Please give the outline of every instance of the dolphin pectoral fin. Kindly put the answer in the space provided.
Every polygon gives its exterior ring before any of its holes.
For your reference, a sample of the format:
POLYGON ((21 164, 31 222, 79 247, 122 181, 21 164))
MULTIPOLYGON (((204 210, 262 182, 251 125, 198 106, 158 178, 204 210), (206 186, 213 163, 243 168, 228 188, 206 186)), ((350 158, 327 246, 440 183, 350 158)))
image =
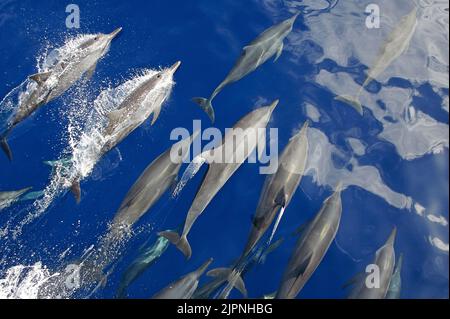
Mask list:
POLYGON ((275 59, 274 58, 274 62, 276 62, 278 60, 282 53, 284 47, 284 43, 282 41, 280 45, 278 48, 275 59))
POLYGON ((233 272, 233 270, 229 268, 217 268, 207 272, 207 276, 216 278, 217 279, 227 280, 229 282, 233 284, 233 287, 237 289, 244 297, 245 298, 247 298, 247 292, 244 281, 243 280, 241 276, 238 272, 233 272))
POLYGON ((313 254, 314 253, 310 253, 306 259, 295 269, 293 274, 295 277, 299 277, 303 275, 307 269, 311 261, 313 254))
POLYGON ((86 82, 90 80, 92 77, 95 71, 97 64, 96 62, 92 67, 87 70, 84 75, 84 79, 86 82))
POLYGON ((261 229, 262 222, 263 224, 264 218, 262 217, 253 217, 252 219, 252 223, 254 227, 259 229, 260 227, 261 229))
POLYGON ((284 186, 279 192, 277 195, 277 196, 274 201, 275 205, 281 207, 285 207, 286 205, 286 196, 284 186))
POLYGON ((354 276, 345 282, 341 287, 342 289, 346 289, 346 288, 355 284, 365 275, 363 274, 365 273, 362 272, 358 273, 354 276))
POLYGON ((0 140, 0 144, 2 149, 10 161, 12 161, 13 157, 12 152, 8 144, 6 137, 5 137, 0 140))
POLYGON ((263 264, 268 254, 272 253, 274 251, 283 243, 284 239, 283 236, 276 241, 269 245, 265 251, 263 251, 262 258, 264 259, 263 264))
POLYGON ((346 103, 347 104, 351 106, 361 115, 363 115, 363 108, 361 103, 357 97, 355 97, 348 95, 343 95, 335 97, 335 100, 346 103))
POLYGON ((46 81, 50 76, 52 72, 50 71, 48 72, 37 73, 32 75, 31 75, 28 77, 29 79, 34 81, 39 85, 40 85, 46 81))
POLYGON ((77 204, 81 203, 80 202, 81 196, 81 191, 80 182, 79 180, 75 180, 72 184, 70 188, 70 189, 74 196, 77 204))
POLYGON ((158 232, 158 236, 161 236, 167 239, 173 244, 185 255, 186 259, 190 259, 192 252, 191 248, 187 239, 185 236, 181 237, 180 238, 179 234, 173 231, 164 231, 159 233, 158 232))
POLYGON ((309 225, 311 221, 312 220, 308 220, 308 221, 302 224, 298 227, 296 229, 292 234, 292 236, 300 236, 306 229, 309 225))
POLYGON ((159 116, 161 109, 161 107, 158 107, 153 113, 151 124, 152 126, 155 123, 159 116))
POLYGON ((215 113, 213 107, 211 103, 211 100, 205 98, 199 97, 196 97, 192 98, 192 101, 200 106, 201 109, 207 114, 210 119, 213 124, 215 120, 215 113))

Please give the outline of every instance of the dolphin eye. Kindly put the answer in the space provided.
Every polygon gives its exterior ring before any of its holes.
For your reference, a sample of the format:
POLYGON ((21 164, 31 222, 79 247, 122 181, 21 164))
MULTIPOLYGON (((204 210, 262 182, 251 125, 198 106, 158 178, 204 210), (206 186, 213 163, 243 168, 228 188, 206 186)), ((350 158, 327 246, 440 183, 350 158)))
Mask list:
POLYGON ((159 74, 158 73, 157 78, 161 78, 161 74, 159 74))

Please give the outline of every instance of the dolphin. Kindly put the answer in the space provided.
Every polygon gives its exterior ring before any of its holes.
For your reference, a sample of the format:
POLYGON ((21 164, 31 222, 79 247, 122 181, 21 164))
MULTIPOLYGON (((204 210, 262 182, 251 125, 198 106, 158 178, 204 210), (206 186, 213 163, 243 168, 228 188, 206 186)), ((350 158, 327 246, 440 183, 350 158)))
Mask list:
POLYGON ((176 143, 150 163, 130 189, 127 194, 113 220, 113 229, 120 229, 124 227, 130 227, 148 211, 153 205, 178 179, 178 174, 184 159, 188 153, 191 144, 200 131, 197 131, 192 135, 176 143))
POLYGON ((267 29, 249 44, 243 48, 242 54, 232 69, 227 76, 214 91, 208 99, 200 97, 195 97, 191 100, 198 104, 207 114, 213 123, 215 119, 215 113, 212 105, 212 101, 221 90, 227 85, 238 81, 256 69, 276 54, 275 61, 279 58, 283 50, 283 41, 293 29, 293 25, 299 13, 296 13, 294 16, 282 22, 267 29))
POLYGON ((304 286, 321 262, 337 233, 341 217, 342 208, 341 197, 341 186, 339 185, 334 193, 325 200, 320 210, 311 222, 306 226, 301 235, 282 278, 280 286, 276 294, 275 298, 280 299, 294 299, 304 286))
POLYGON ((306 164, 308 152, 307 130, 309 125, 307 120, 301 130, 291 138, 288 144, 285 148, 278 161, 278 167, 275 173, 267 176, 253 220, 250 235, 242 256, 247 256, 270 226, 280 209, 284 210, 288 206, 300 183, 303 175, 306 164))
POLYGON ((368 287, 366 283, 366 276, 356 276, 361 278, 355 278, 355 286, 348 298, 351 299, 385 299, 392 277, 395 264, 395 256, 394 245, 397 229, 394 227, 387 241, 382 247, 378 249, 372 264, 377 266, 379 270, 379 287, 368 287))
POLYGON ((401 273, 403 261, 403 254, 400 254, 400 256, 396 264, 394 272, 392 276, 390 284, 385 298, 388 299, 400 299, 402 282, 401 277, 401 273))
POLYGON ((117 293, 118 298, 122 298, 125 296, 125 292, 128 286, 134 282, 141 274, 159 259, 169 246, 169 242, 166 238, 159 236, 154 244, 148 248, 143 250, 141 254, 128 266, 123 275, 120 282, 117 293))
POLYGON ((198 156, 208 156, 209 168, 199 189, 188 213, 181 236, 174 232, 161 232, 160 234, 165 237, 181 251, 188 260, 191 256, 192 252, 187 236, 196 219, 199 217, 210 202, 228 180, 255 149, 260 140, 265 137, 261 129, 266 128, 272 113, 279 101, 275 100, 270 106, 261 107, 249 113, 238 121, 233 128, 226 133, 221 145, 213 150, 206 151, 206 155, 202 153, 198 156), (242 154, 243 158, 237 159, 237 153, 242 154), (247 151, 243 154, 242 151, 247 151))
POLYGON ((61 58, 47 70, 43 72, 31 75, 27 78, 32 82, 28 84, 27 89, 19 98, 19 104, 4 132, 0 132, 0 146, 11 161, 13 157, 12 152, 8 144, 7 139, 13 128, 26 119, 40 107, 55 99, 64 93, 76 82, 84 75, 86 79, 90 79, 94 72, 98 61, 109 51, 110 43, 123 28, 118 28, 109 34, 98 34, 85 36, 86 39, 77 46, 70 50, 70 56, 61 58))
POLYGON ((200 131, 196 131, 193 135, 181 140, 173 145, 159 156, 151 163, 147 167, 130 189, 121 204, 113 219, 108 232, 102 240, 99 251, 100 257, 96 256, 96 258, 102 260, 94 267, 95 276, 92 276, 94 281, 98 278, 102 276, 98 270, 106 267, 109 263, 109 252, 114 249, 118 242, 123 241, 130 232, 132 227, 161 197, 177 181, 178 173, 183 163, 183 159, 188 155, 188 151, 191 144, 200 131), (107 254, 102 256, 105 252, 107 254))
POLYGON ((348 104, 355 108, 362 116, 363 112, 363 108, 359 98, 364 88, 373 80, 386 70, 386 68, 390 65, 408 49, 411 40, 415 32, 417 25, 417 8, 415 7, 408 15, 404 16, 394 29, 381 49, 372 68, 368 71, 366 79, 356 95, 356 96, 343 95, 335 97, 335 99, 348 104))
MULTIPOLYGON (((151 124, 155 123, 160 113, 163 104, 168 97, 170 92, 160 88, 159 84, 172 78, 174 74, 182 62, 178 61, 169 68, 161 70, 143 82, 130 93, 120 104, 116 109, 106 114, 108 120, 108 124, 103 130, 102 134, 105 138, 105 142, 99 151, 96 155, 98 159, 115 147, 133 131, 138 127, 153 113, 151 124), (154 92, 155 96, 149 103, 146 99, 150 92, 154 92)), ((80 181, 83 176, 77 176, 71 180, 71 190, 74 195, 77 202, 80 201, 81 194, 80 181)))
MULTIPOLYGON (((288 144, 285 148, 278 161, 278 167, 275 173, 267 176, 260 198, 252 224, 252 228, 245 249, 233 268, 239 268, 241 264, 248 255, 253 249, 270 226, 279 211, 279 217, 274 227, 272 237, 285 210, 299 185, 306 165, 308 150, 307 130, 309 125, 307 120, 301 130, 291 138, 288 144)), ((220 268, 221 277, 226 278, 233 274, 233 269, 220 268)))
POLYGON ((194 293, 198 286, 199 279, 212 262, 214 260, 210 257, 201 267, 194 271, 184 276, 178 280, 170 284, 165 288, 156 294, 151 298, 156 299, 190 299, 194 293))
POLYGON ((4 209, 8 207, 21 198, 23 194, 27 193, 32 187, 28 187, 15 191, 1 191, 0 194, 0 210, 4 209))

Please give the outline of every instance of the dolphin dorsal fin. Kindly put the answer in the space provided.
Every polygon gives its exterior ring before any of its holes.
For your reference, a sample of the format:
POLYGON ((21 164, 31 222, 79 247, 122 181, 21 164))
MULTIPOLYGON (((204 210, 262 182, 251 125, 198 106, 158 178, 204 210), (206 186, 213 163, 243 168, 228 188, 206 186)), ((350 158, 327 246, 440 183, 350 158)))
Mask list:
POLYGON ((313 255, 312 251, 308 256, 294 271, 294 275, 297 277, 302 276, 305 272, 311 261, 313 255))
POLYGON ((50 76, 52 72, 50 71, 48 72, 37 73, 32 75, 31 75, 28 77, 29 79, 34 81, 38 84, 40 85, 46 81, 50 76))
POLYGON ((154 110, 152 119, 151 124, 152 126, 155 123, 159 116, 161 109, 161 107, 159 107, 154 110))
POLYGON ((96 62, 94 65, 87 70, 84 76, 85 76, 85 80, 86 82, 90 80, 92 77, 95 71, 97 64, 96 62))
POLYGON ((279 58, 281 55, 284 47, 284 43, 282 41, 281 43, 277 50, 276 56, 274 60, 275 63, 279 58))
POLYGON ((284 186, 279 192, 276 197, 274 201, 275 205, 275 206, 284 207, 286 206, 286 198, 284 186))

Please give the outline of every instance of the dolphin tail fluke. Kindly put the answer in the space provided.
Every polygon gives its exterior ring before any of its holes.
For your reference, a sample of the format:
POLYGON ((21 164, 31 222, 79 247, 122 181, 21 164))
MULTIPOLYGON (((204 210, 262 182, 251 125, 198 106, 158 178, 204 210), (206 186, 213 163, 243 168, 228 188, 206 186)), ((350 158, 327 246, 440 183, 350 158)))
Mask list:
POLYGON ((210 270, 207 274, 207 276, 213 277, 217 279, 221 279, 226 280, 236 288, 246 299, 248 294, 246 289, 245 284, 239 272, 234 271, 230 268, 215 268, 217 269, 210 270))
POLYGON ((2 149, 5 153, 9 160, 12 161, 13 157, 12 152, 7 142, 7 141, 6 137, 2 137, 4 138, 1 138, 0 143, 2 149))
POLYGON ((195 97, 191 99, 193 100, 192 101, 199 105, 202 109, 207 114, 213 124, 215 120, 215 113, 211 103, 211 100, 200 97, 195 97))
POLYGON ((81 191, 80 182, 79 180, 75 180, 72 184, 70 188, 71 191, 75 198, 77 204, 81 203, 80 202, 81 196, 81 191))
POLYGON ((186 259, 190 259, 192 252, 190 245, 186 237, 187 236, 184 236, 180 237, 179 234, 173 231, 165 231, 158 233, 158 236, 162 236, 168 240, 173 244, 183 253, 186 258, 186 259))
POLYGON ((361 115, 363 115, 363 108, 361 102, 360 102, 358 97, 356 97, 348 95, 342 95, 335 97, 336 98, 334 99, 345 103, 350 105, 351 106, 361 115))

